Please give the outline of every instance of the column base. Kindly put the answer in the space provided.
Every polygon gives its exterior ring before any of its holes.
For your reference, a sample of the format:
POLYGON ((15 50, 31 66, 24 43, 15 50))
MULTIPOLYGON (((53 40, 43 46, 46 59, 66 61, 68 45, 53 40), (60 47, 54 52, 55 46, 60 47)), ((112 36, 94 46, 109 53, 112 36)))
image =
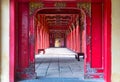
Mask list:
POLYGON ((35 67, 32 65, 27 68, 18 69, 16 75, 16 80, 20 80, 29 79, 34 79, 38 76, 37 75, 35 71, 35 67))
POLYGON ((89 63, 87 63, 86 66, 87 69, 84 75, 84 78, 87 79, 104 79, 104 75, 103 70, 102 68, 91 68, 89 63))

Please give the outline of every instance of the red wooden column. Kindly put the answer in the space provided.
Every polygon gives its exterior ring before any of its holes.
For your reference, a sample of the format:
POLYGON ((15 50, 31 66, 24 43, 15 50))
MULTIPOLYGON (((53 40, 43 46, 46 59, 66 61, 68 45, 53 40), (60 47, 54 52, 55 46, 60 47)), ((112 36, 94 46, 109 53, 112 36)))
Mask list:
MULTIPOLYGON (((77 46, 79 41, 77 35, 77 25, 75 25, 75 52, 77 52, 77 46)), ((75 21, 75 23, 76 23, 76 22, 75 21)))
POLYGON ((74 50, 74 34, 73 29, 71 34, 72 38, 72 43, 71 44, 73 52, 74 50))
POLYGON ((68 46, 70 50, 71 37, 71 32, 69 32, 68 37, 68 46))
POLYGON ((67 36, 67 48, 71 49, 70 48, 70 33, 68 33, 67 36))
MULTIPOLYGON (((77 25, 76 25, 75 26, 75 52, 77 52, 77 44, 78 46, 77 42, 78 44, 77 35, 77 25)), ((75 23, 76 24, 76 21, 75 23)))
POLYGON ((67 48, 70 48, 70 44, 69 46, 70 40, 70 36, 69 38, 70 34, 69 32, 67 35, 67 48))
POLYGON ((48 44, 49 42, 48 37, 49 39, 48 34, 46 31, 46 38, 47 36, 46 41, 46 48, 48 48, 48 44))
POLYGON ((77 47, 76 52, 79 53, 80 51, 80 31, 79 20, 77 20, 76 24, 77 22, 76 27, 76 42, 77 46, 75 47, 77 47))
POLYGON ((68 48, 70 49, 70 31, 67 36, 68 36, 67 43, 68 48))
POLYGON ((66 48, 68 48, 68 34, 66 34, 66 48))
POLYGON ((48 48, 50 47, 50 38, 49 37, 50 37, 48 32, 48 48))
POLYGON ((29 58, 30 63, 34 63, 35 58, 34 57, 34 53, 35 55, 34 51, 35 45, 34 46, 35 42, 35 35, 33 21, 34 21, 33 16, 30 16, 29 21, 30 19, 29 26, 29 54, 30 60, 29 58))
POLYGON ((73 45, 72 47, 73 42, 72 35, 72 31, 71 29, 70 36, 70 42, 71 40, 70 44, 70 48, 72 51, 73 45))
POLYGON ((38 54, 39 42, 39 28, 38 30, 39 26, 37 24, 35 27, 35 32, 36 30, 35 35, 35 54, 38 54))
MULTIPOLYGON (((35 51, 34 47, 35 49, 35 40, 34 42, 35 38, 35 29, 33 28, 35 28, 33 14, 31 14, 31 16, 29 12, 29 20, 28 18, 29 22, 29 33, 28 31, 29 39, 29 49, 28 47, 29 53, 29 68, 30 72, 28 71, 30 74, 31 75, 27 77, 31 79, 32 78, 36 78, 35 67, 35 54, 34 49, 35 51)), ((29 5, 28 4, 28 6, 29 6, 29 5)))
POLYGON ((41 26, 41 50, 43 47, 43 26, 41 26))
POLYGON ((76 30, 74 23, 73 26, 73 51, 76 51, 76 37, 75 28, 76 30))
POLYGON ((36 53, 38 54, 38 49, 40 49, 40 26, 38 24, 37 29, 37 34, 36 41, 37 39, 36 43, 38 44, 34 45, 37 47, 36 53))
POLYGON ((50 47, 49 46, 49 38, 48 31, 46 34, 47 38, 46 39, 47 43, 46 44, 46 48, 50 47))
POLYGON ((44 37, 44 49, 46 49, 46 30, 45 28, 44 37))
POLYGON ((71 46, 71 50, 73 50, 73 31, 71 31, 71 44, 70 42, 71 46))
POLYGON ((111 82, 111 0, 104 0, 104 19, 103 17, 104 23, 104 30, 103 28, 104 32, 104 52, 105 56, 104 61, 105 62, 104 65, 105 69, 104 72, 105 76, 104 77, 106 81, 107 82, 111 82))
POLYGON ((51 33, 48 33, 48 49, 50 46, 50 37, 49 34, 51 33))
POLYGON ((38 39, 39 37, 38 42, 38 49, 40 49, 40 44, 41 46, 40 41, 40 26, 38 26, 38 39))
POLYGON ((19 40, 18 44, 19 48, 18 53, 19 51, 18 59, 19 57, 18 61, 17 74, 18 72, 17 77, 21 79, 22 78, 27 78, 22 75, 26 73, 21 73, 26 69, 24 68, 29 68, 29 63, 28 58, 29 60, 28 55, 28 44, 25 43, 28 43, 29 39, 28 38, 28 15, 29 17, 28 7, 27 6, 29 5, 25 4, 22 4, 22 3, 18 5, 18 11, 19 9, 18 13, 19 11, 18 15, 19 13, 18 24, 19 28, 18 29, 18 34, 19 40), (25 22, 23 22, 24 19, 25 22))
POLYGON ((86 18, 86 53, 87 55, 86 62, 90 62, 91 58, 90 60, 91 56, 91 27, 90 23, 91 25, 91 20, 90 16, 87 15, 86 18))
POLYGON ((44 40, 45 38, 44 42, 45 40, 45 48, 44 49, 48 48, 47 47, 47 31, 45 27, 45 35, 44 40))
POLYGON ((45 29, 45 50, 47 47, 47 34, 45 29))
POLYGON ((68 43, 70 50, 71 48, 71 32, 70 30, 69 37, 69 45, 68 43))
MULTIPOLYGON (((36 76, 34 68, 34 64, 31 63, 34 63, 34 55, 35 53, 33 52, 34 46, 34 37, 31 36, 33 36, 31 30, 30 31, 30 35, 29 37, 29 4, 27 3, 19 3, 18 6, 18 12, 19 16, 18 21, 18 35, 19 39, 18 44, 18 55, 17 59, 18 63, 16 71, 17 76, 16 74, 17 79, 24 79, 31 78, 35 78, 36 76), (29 52, 30 50, 30 54, 29 52), (29 71, 30 70, 32 71, 29 71)), ((30 23, 30 24, 34 24, 32 23, 30 23)), ((32 28, 31 26, 30 28, 32 28)), ((34 31, 33 29, 32 31, 34 31)), ((33 19, 32 20, 33 22, 33 19)))
MULTIPOLYGON (((15 27, 17 27, 15 26, 15 21, 16 21, 15 16, 17 15, 15 13, 16 11, 15 11, 16 10, 16 7, 15 4, 16 4, 16 0, 10 0, 10 63, 9 64, 10 64, 10 73, 9 74, 10 77, 9 77, 9 80, 10 82, 14 82, 15 81, 15 77, 16 77, 16 67, 17 67, 17 65, 15 65, 15 60, 17 60, 17 56, 19 55, 15 53, 17 48, 16 48, 16 41, 15 38, 17 35, 16 35, 15 30, 17 29, 15 27), (15 36, 16 35, 16 36, 15 36), (16 57, 16 58, 15 58, 16 57)), ((18 61, 16 61, 16 64, 18 64, 18 61)))
POLYGON ((46 41, 45 46, 45 50, 47 47, 47 41, 48 43, 47 38, 48 38, 47 34, 47 30, 46 29, 45 41, 46 41))
MULTIPOLYGON (((37 31, 35 34, 35 54, 37 54, 37 46, 38 48, 37 43, 37 31)), ((35 28, 35 30, 36 30, 36 29, 35 28)))
POLYGON ((71 44, 71 50, 73 50, 73 44, 74 46, 73 41, 73 30, 71 30, 71 41, 70 46, 71 44))
POLYGON ((66 47, 69 48, 68 45, 68 38, 69 40, 68 36, 68 32, 66 35, 66 47))
POLYGON ((40 48, 38 49, 42 49, 42 26, 40 26, 40 48))
POLYGON ((42 25, 43 30, 42 28, 42 50, 44 47, 44 27, 42 25))
POLYGON ((43 39, 42 43, 43 41, 43 50, 45 47, 45 28, 43 26, 43 36, 42 41, 43 39))
POLYGON ((68 49, 68 34, 66 34, 66 46, 68 49))

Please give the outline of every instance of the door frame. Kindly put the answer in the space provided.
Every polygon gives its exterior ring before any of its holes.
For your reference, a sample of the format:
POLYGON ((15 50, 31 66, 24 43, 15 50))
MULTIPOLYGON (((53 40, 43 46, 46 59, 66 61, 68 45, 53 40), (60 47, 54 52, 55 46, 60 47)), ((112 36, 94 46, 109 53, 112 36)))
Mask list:
MULTIPOLYGON (((104 49, 105 58, 104 67, 105 65, 104 72, 105 77, 104 75, 105 82, 111 82, 111 0, 105 0, 103 1, 104 5, 104 16, 103 21, 104 19, 104 26, 103 24, 104 30, 105 37, 104 38, 105 42, 104 40, 105 46, 104 44, 105 51, 104 49)), ((16 44, 15 35, 15 30, 16 24, 15 26, 16 21, 15 23, 16 18, 14 17, 16 17, 15 13, 16 15, 15 10, 16 10, 15 8, 16 0, 10 0, 10 48, 9 46, 10 51, 9 58, 10 60, 9 65, 10 65, 9 70, 10 70, 9 75, 10 76, 9 80, 10 82, 14 82, 15 80, 15 60, 16 56, 15 58, 16 55, 15 50, 16 50, 15 48, 16 44)))

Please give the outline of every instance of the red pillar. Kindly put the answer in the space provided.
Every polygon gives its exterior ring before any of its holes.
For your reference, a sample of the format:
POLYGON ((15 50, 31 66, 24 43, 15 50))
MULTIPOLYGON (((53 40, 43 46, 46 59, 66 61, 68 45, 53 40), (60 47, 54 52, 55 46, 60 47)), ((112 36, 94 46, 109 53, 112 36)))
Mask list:
POLYGON ((69 34, 71 33, 68 33, 67 36, 67 48, 70 48, 69 44, 70 40, 69 34))
POLYGON ((69 41, 68 47, 69 45, 69 49, 71 49, 71 31, 69 34, 69 40, 68 43, 69 41))
POLYGON ((25 43, 28 43, 29 39, 28 38, 28 14, 29 16, 27 4, 19 4, 19 8, 18 6, 19 12, 19 19, 18 17, 19 21, 18 20, 19 24, 18 22, 19 26, 19 30, 18 28, 19 31, 18 33, 19 33, 18 37, 19 35, 19 42, 18 47, 19 45, 19 52, 18 50, 19 54, 19 62, 18 65, 19 63, 18 67, 19 65, 18 70, 20 70, 21 73, 25 68, 27 68, 29 64, 28 58, 29 60, 28 55, 28 44, 25 43), (24 19, 24 23, 23 21, 24 19))
POLYGON ((105 65, 104 63, 105 68, 105 72, 104 70, 105 76, 104 77, 106 81, 107 82, 111 82, 111 0, 104 0, 104 19, 103 17, 104 21, 104 46, 105 50, 104 48, 105 59, 104 57, 105 61, 105 65))
POLYGON ((74 50, 74 44, 75 46, 74 41, 74 30, 72 30, 72 45, 71 43, 72 47, 73 52, 74 50))
POLYGON ((44 49, 46 49, 46 31, 45 29, 44 36, 44 49))
POLYGON ((73 25, 73 32, 72 30, 73 38, 73 45, 72 43, 73 47, 73 51, 75 51, 75 29, 73 25))
POLYGON ((40 48, 38 49, 42 49, 42 26, 40 26, 40 48))
POLYGON ((90 57, 91 53, 91 47, 90 49, 91 45, 91 24, 90 26, 91 22, 90 16, 86 16, 86 53, 87 55, 86 62, 90 62, 91 55, 90 57))
POLYGON ((67 40, 69 50, 70 48, 70 31, 67 36, 68 36, 68 40, 67 38, 68 42, 67 40))
POLYGON ((72 38, 72 30, 70 33, 70 42, 71 40, 70 45, 70 49, 72 50, 73 39, 72 38))
POLYGON ((76 51, 76 44, 77 46, 76 41, 76 27, 74 25, 73 34, 73 44, 74 48, 73 46, 73 51, 77 52, 76 51))
POLYGON ((29 26, 29 21, 28 23, 29 19, 29 4, 27 3, 19 3, 18 8, 19 15, 18 22, 18 38, 19 36, 18 46, 19 50, 18 48, 18 57, 17 59, 18 63, 17 67, 18 66, 16 70, 17 78, 17 79, 21 79, 34 78, 36 77, 35 71, 34 68, 35 70, 34 63, 34 53, 35 55, 34 50, 34 43, 35 45, 34 38, 34 31, 32 23, 33 25, 33 19, 31 16, 30 23, 30 29, 28 28, 29 26), (30 70, 32 71, 27 71, 30 70))
POLYGON ((76 31, 76 38, 77 42, 76 40, 77 48, 76 52, 79 53, 80 53, 80 28, 78 23, 77 22, 76 31))
MULTIPOLYGON (((15 40, 15 36, 16 38, 15 34, 16 36, 15 31, 16 27, 15 29, 16 26, 15 25, 16 18, 15 20, 15 12, 16 8, 15 3, 16 5, 16 0, 10 0, 10 70, 9 77, 10 75, 9 80, 10 82, 14 82, 15 80, 16 74, 15 76, 16 71, 17 70, 15 70, 17 66, 15 66, 15 55, 19 56, 15 53, 16 51, 15 50, 16 46, 15 43, 16 45, 15 40)), ((17 60, 17 57, 16 58, 17 60)), ((18 62, 17 61, 17 63, 18 63, 18 62)))
POLYGON ((38 49, 40 49, 40 25, 38 28, 38 39, 39 37, 38 42, 38 49))
POLYGON ((41 28, 41 47, 43 50, 43 29, 44 31, 43 26, 41 26, 42 30, 41 28))
POLYGON ((42 41, 43 39, 42 43, 43 41, 43 50, 45 47, 45 30, 43 26, 43 36, 42 41))
POLYGON ((39 28, 38 24, 35 28, 35 32, 36 30, 35 35, 35 54, 38 54, 39 42, 39 29, 37 28, 39 28))

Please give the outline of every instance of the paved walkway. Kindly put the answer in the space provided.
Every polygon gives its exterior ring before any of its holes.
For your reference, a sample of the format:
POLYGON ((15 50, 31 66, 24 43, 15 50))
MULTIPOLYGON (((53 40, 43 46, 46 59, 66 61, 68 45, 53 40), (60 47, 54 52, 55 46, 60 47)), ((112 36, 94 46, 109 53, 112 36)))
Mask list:
POLYGON ((74 55, 77 54, 72 51, 66 48, 48 48, 47 50, 46 48, 46 53, 44 54, 41 53, 35 56, 36 59, 35 68, 37 75, 37 79, 27 80, 17 81, 20 82, 105 82, 102 80, 90 80, 84 79, 84 61, 81 57, 81 61, 78 61, 76 60, 74 55))
POLYGON ((75 54, 77 54, 73 52, 66 48, 48 48, 50 49, 46 49, 46 54, 40 54, 36 56, 36 64, 35 64, 37 76, 39 77, 43 77, 47 78, 50 77, 55 78, 53 77, 60 78, 79 78, 83 79, 84 73, 83 67, 84 63, 82 58, 81 61, 77 61, 75 58, 75 54))
POLYGON ((82 80, 78 78, 42 78, 38 79, 27 80, 17 81, 20 82, 105 82, 102 80, 82 80))

